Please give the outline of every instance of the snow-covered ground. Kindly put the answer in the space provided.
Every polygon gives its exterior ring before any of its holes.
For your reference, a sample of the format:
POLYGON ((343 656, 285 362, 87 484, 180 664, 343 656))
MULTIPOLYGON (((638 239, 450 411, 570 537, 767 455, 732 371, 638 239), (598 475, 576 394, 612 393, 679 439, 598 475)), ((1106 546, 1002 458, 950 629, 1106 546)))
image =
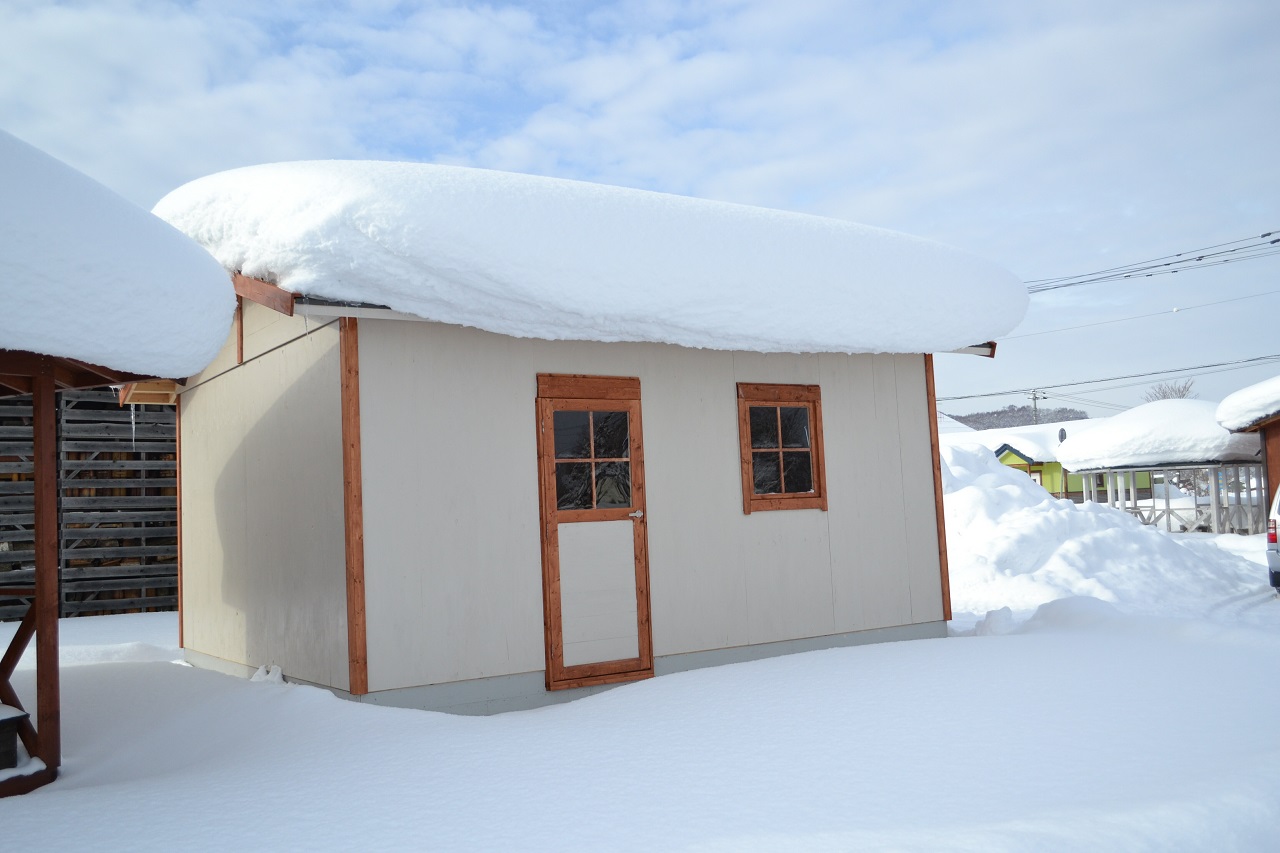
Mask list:
MULTIPOLYGON (((167 850, 393 849, 432 850, 1275 850, 1280 828, 1280 603, 1265 585, 1260 537, 1168 536, 1115 511, 1058 502, 983 452, 950 450, 946 474, 953 593, 960 612, 954 637, 832 650, 665 676, 562 705, 481 719, 358 705, 309 687, 238 679, 167 662, 180 656, 172 613, 63 621, 64 769, 57 783, 23 797, 0 801, 0 826, 13 848, 167 850)), ((33 675, 26 662, 14 678, 18 691, 29 698, 33 675)))

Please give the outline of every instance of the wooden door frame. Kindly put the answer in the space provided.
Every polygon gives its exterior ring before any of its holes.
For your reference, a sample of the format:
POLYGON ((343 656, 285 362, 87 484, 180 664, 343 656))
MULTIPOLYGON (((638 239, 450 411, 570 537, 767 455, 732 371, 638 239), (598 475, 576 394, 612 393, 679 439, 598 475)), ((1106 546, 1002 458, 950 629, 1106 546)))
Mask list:
POLYGON ((557 690, 637 680, 653 676, 653 663, 647 539, 647 508, 645 493, 640 387, 639 378, 552 374, 537 374, 536 413, 540 525, 543 586, 546 690, 557 690), (563 659, 563 635, 559 565, 558 524, 563 523, 624 520, 632 521, 637 619, 637 656, 621 660, 565 666, 563 659), (545 428, 556 410, 616 410, 624 403, 631 419, 629 430, 632 502, 627 508, 560 511, 556 509, 554 470, 554 436, 545 428), (636 510, 642 511, 639 519, 631 516, 636 510))

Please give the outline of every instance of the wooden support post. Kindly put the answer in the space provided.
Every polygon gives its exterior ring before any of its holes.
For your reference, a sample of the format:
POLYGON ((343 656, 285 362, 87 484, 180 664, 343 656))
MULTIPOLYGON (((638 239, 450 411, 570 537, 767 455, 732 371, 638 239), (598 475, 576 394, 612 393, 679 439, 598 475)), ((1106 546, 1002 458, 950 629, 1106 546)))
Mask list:
POLYGON ((35 594, 32 606, 36 613, 37 707, 38 756, 51 772, 60 766, 60 694, 58 648, 58 621, 60 613, 59 563, 58 469, 56 402, 53 364, 46 358, 33 378, 33 415, 35 502, 35 594))

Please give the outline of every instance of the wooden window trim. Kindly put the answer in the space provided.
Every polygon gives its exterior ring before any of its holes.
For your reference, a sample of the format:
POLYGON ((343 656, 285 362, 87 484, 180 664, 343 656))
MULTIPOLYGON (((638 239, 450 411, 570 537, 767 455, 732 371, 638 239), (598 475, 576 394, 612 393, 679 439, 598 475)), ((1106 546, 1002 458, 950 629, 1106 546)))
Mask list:
POLYGON ((816 385, 738 383, 737 388, 741 478, 744 514, 761 511, 804 509, 819 509, 825 512, 828 508, 825 470, 820 387, 816 385), (809 409, 811 440, 813 491, 804 493, 756 495, 754 489, 750 427, 750 409, 753 405, 770 407, 803 406, 809 409))

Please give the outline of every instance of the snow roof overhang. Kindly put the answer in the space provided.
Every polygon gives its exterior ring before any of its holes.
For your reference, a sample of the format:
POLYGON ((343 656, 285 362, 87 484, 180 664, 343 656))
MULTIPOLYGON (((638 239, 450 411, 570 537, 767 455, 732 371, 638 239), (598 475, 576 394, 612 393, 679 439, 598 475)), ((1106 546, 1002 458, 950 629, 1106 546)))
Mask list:
POLYGON ((1245 459, 1222 459, 1171 461, 1141 464, 1100 466, 1075 469, 1068 469, 1071 474, 1086 474, 1101 473, 1111 471, 1144 471, 1185 470, 1195 468, 1213 468, 1221 466, 1226 467, 1258 464, 1260 460, 1260 450, 1259 457, 1253 460, 1245 459))
POLYGON ((1258 432, 1272 426, 1280 425, 1280 412, 1275 412, 1264 416, 1256 420, 1241 427, 1231 430, 1232 432, 1243 433, 1258 432))

